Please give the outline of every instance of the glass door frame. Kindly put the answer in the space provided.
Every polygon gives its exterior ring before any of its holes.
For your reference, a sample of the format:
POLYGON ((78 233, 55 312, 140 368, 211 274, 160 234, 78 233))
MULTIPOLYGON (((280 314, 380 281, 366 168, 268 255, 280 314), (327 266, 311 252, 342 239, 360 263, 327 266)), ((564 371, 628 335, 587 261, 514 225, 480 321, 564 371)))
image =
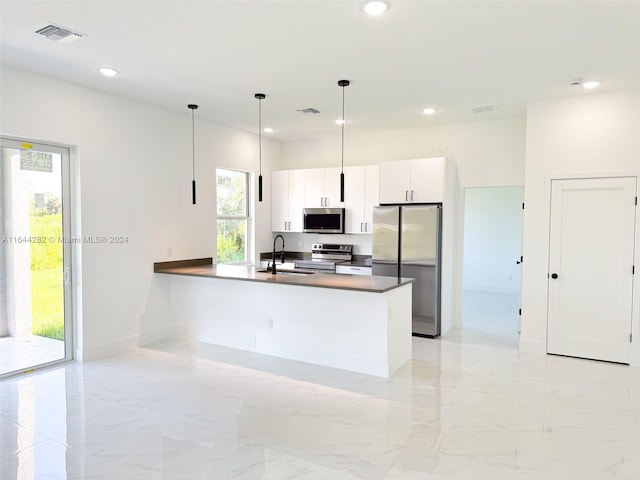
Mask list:
POLYGON ((34 365, 9 372, 0 373, 0 379, 22 373, 26 373, 60 363, 69 361, 74 359, 75 340, 74 333, 75 324, 73 314, 74 310, 73 283, 73 259, 72 218, 71 191, 71 148, 64 146, 31 141, 23 139, 1 136, 0 141, 0 148, 36 151, 60 155, 61 160, 61 187, 62 237, 71 241, 62 241, 63 275, 63 290, 64 358, 34 365))

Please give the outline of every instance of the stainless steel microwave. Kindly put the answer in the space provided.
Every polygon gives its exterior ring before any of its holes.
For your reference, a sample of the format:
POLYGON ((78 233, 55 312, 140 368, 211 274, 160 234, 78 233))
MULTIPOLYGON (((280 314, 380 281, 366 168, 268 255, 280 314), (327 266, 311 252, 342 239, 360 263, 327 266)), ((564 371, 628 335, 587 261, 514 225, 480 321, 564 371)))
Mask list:
POLYGON ((303 232, 308 233, 328 233, 335 234, 344 233, 345 227, 345 208, 305 208, 303 211, 303 232))

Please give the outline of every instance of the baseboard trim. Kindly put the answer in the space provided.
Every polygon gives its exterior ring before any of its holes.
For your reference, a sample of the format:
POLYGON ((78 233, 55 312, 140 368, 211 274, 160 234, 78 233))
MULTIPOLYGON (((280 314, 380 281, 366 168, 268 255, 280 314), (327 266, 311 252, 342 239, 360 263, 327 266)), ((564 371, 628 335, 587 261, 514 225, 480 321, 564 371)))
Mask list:
POLYGON ((90 361, 109 356, 137 347, 138 343, 139 335, 132 335, 121 339, 101 344, 93 347, 76 349, 76 360, 82 362, 90 361))
POLYGON ((147 345, 166 340, 171 340, 183 337, 185 335, 186 329, 184 325, 177 324, 148 332, 142 332, 139 336, 138 346, 147 345))
POLYGON ((126 337, 121 339, 87 348, 76 348, 75 353, 75 360, 82 362, 91 361, 127 351, 140 346, 158 342, 182 337, 184 334, 184 326, 180 325, 174 325, 164 328, 126 337))

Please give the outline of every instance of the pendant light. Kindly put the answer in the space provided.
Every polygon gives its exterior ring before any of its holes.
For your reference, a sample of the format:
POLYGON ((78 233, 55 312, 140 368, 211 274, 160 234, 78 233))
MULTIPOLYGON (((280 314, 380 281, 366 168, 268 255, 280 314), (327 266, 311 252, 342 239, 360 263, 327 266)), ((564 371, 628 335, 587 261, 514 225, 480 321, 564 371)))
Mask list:
POLYGON ((194 112, 199 106, 195 104, 188 104, 188 108, 191 110, 192 116, 192 204, 196 205, 196 190, 195 169, 195 129, 194 116, 194 112))
POLYGON ((262 120, 261 105, 261 101, 266 98, 266 95, 261 93, 257 93, 253 96, 258 100, 259 106, 259 166, 258 189, 258 201, 262 202, 263 183, 262 180, 261 169, 262 147, 262 120))
POLYGON ((344 202, 344 130, 346 121, 344 113, 345 109, 344 107, 345 101, 344 88, 350 85, 350 80, 338 80, 338 86, 342 87, 342 107, 341 130, 341 163, 340 186, 340 202, 344 202))

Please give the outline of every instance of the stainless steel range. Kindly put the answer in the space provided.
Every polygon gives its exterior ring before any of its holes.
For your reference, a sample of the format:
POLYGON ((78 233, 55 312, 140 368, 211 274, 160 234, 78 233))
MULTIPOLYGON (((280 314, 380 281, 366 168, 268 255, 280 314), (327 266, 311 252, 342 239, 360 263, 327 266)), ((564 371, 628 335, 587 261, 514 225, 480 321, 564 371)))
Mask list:
POLYGON ((353 249, 353 245, 347 244, 312 244, 312 253, 311 258, 307 258, 295 261, 295 267, 299 268, 316 270, 330 272, 335 272, 336 268, 336 264, 351 261, 353 249))

